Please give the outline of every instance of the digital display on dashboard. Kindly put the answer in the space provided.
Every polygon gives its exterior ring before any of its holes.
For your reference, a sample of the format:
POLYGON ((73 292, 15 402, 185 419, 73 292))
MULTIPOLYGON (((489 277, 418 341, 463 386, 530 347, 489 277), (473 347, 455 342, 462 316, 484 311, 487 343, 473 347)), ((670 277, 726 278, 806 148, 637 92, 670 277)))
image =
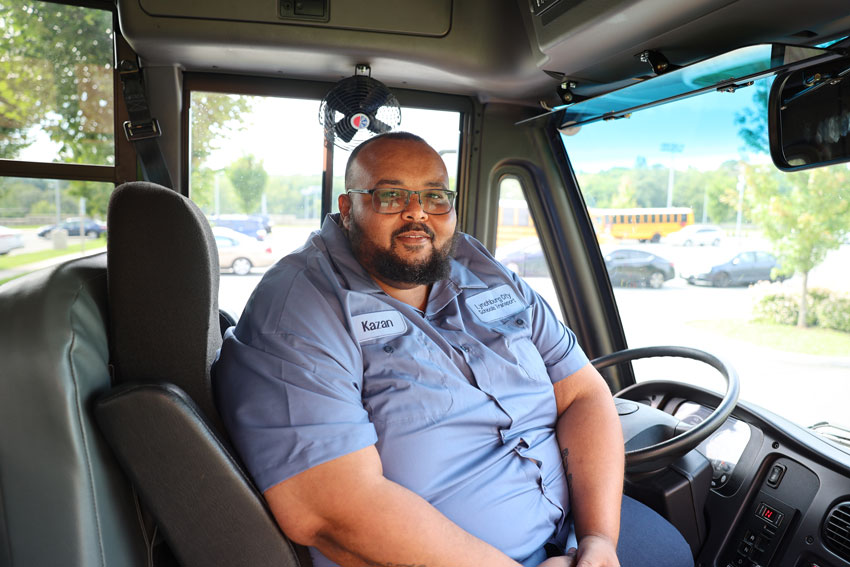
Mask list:
MULTIPOLYGON (((729 417, 724 424, 707 439, 698 446, 698 450, 706 456, 711 463, 713 470, 712 480, 711 484, 712 488, 719 488, 728 482, 750 439, 751 431, 747 424, 729 417)), ((711 414, 712 409, 693 402, 684 402, 676 409, 674 416, 686 424, 695 425, 699 424, 711 414)))

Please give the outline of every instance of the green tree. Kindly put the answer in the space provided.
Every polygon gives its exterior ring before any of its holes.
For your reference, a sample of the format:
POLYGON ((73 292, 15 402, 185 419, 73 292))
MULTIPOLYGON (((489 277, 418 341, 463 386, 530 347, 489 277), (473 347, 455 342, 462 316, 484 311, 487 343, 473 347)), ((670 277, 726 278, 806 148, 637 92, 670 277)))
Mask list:
POLYGON ((769 94, 770 82, 766 80, 760 80, 754 85, 753 102, 752 106, 744 108, 736 114, 735 122, 739 127, 739 136, 743 139, 745 149, 764 154, 769 154, 769 145, 767 125, 767 110, 769 94))
POLYGON ((114 164, 113 123, 112 12, 105 10, 22 0, 0 0, 3 45, 0 60, 0 156, 14 158, 22 148, 32 143, 32 128, 37 127, 48 133, 51 140, 59 144, 59 159, 73 163, 114 164))
POLYGON ((246 96, 197 91, 192 93, 190 113, 191 119, 191 142, 190 155, 191 177, 191 197, 202 209, 211 209, 214 202, 215 177, 221 165, 208 163, 213 150, 220 149, 222 143, 229 140, 232 133, 244 129, 246 124, 240 118, 252 110, 252 98, 246 96))
POLYGON ((737 177, 738 163, 734 161, 727 161, 717 170, 709 173, 704 182, 706 195, 707 215, 712 222, 719 223, 728 222, 734 220, 736 216, 738 204, 737 177))
MULTIPOLYGON (((846 166, 836 166, 789 174, 783 174, 764 167, 747 166, 745 170, 748 184, 748 201, 753 219, 760 224, 766 237, 772 241, 783 271, 787 273, 798 272, 802 277, 798 326, 806 326, 808 298, 808 276, 811 270, 822 262, 829 251, 839 247, 843 238, 850 230, 850 203, 846 198, 848 174, 846 166)), ((746 147, 757 153, 768 153, 767 109, 769 82, 761 80, 755 87, 752 106, 740 112, 736 117, 740 135, 746 147)))
POLYGON ((260 204, 267 181, 268 175, 263 166, 263 162, 251 154, 237 159, 227 170, 228 177, 235 190, 243 212, 248 214, 256 212, 260 204))
POLYGON ((797 326, 805 327, 807 322, 808 275, 813 268, 822 263, 829 251, 839 248, 843 240, 850 232, 850 201, 846 197, 847 188, 850 183, 850 174, 846 166, 837 166, 794 173, 784 176, 764 166, 748 166, 746 172, 753 216, 760 224, 765 234, 773 243, 780 258, 781 270, 786 274, 796 272, 802 275, 802 290, 797 326))

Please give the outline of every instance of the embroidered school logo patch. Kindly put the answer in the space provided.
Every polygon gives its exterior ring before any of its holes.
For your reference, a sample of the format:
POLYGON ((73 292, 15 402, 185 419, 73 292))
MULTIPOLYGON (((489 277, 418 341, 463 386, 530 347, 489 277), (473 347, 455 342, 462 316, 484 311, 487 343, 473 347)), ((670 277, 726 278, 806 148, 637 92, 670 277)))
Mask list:
POLYGON ((352 321, 354 334, 357 340, 361 343, 368 340, 397 335, 404 333, 407 329, 407 325, 403 316, 397 311, 383 311, 352 316, 352 321))
POLYGON ((465 300, 467 305, 483 322, 488 323, 511 316, 525 309, 525 305, 510 286, 506 285, 502 285, 492 289, 478 294, 465 300))

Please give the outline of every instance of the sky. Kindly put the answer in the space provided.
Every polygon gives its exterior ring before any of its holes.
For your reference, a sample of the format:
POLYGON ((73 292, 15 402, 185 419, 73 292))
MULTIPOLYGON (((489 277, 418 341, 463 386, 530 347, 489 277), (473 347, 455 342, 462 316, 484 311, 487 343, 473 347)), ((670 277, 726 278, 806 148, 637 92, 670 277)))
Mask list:
POLYGON ((576 135, 562 136, 574 167, 583 172, 595 172, 616 166, 633 167, 637 156, 645 157, 649 165, 658 164, 669 167, 672 157, 675 169, 680 169, 686 165, 702 170, 713 169, 728 160, 746 159, 751 162, 764 161, 768 156, 757 156, 745 151, 734 118, 743 108, 752 105, 753 86, 733 93, 714 92, 637 112, 625 119, 593 123, 582 127, 576 135), (679 144, 683 146, 682 154, 671 154, 662 150, 662 144, 679 144))
MULTIPOLYGON (((245 118, 246 126, 244 130, 234 133, 221 149, 212 153, 209 161, 225 166, 245 154, 253 154, 262 159, 266 170, 270 175, 307 174, 322 173, 323 128, 318 121, 319 101, 311 100, 264 97, 253 97, 255 101, 252 114, 245 118)), ((454 150, 443 154, 450 171, 456 171, 456 153, 459 142, 459 115, 455 112, 441 112, 410 108, 402 108, 402 124, 399 129, 413 132, 423 137, 437 150, 454 150)), ((334 174, 340 174, 343 170, 348 153, 340 150, 335 150, 334 174)))

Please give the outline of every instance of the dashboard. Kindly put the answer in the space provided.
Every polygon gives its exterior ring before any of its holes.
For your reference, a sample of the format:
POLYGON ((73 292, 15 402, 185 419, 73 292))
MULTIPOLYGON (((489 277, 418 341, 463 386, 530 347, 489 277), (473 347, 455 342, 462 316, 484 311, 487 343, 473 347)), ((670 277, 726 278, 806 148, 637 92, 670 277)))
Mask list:
MULTIPOLYGON (((704 457, 702 467, 711 469, 710 482, 696 468, 681 471, 689 484, 696 512, 702 508, 704 512, 705 530, 680 527, 682 514, 676 514, 682 502, 660 502, 648 503, 665 515, 683 532, 694 550, 697 567, 850 567, 850 452, 764 409, 740 402, 730 417, 678 465, 686 469, 685 462, 693 463, 696 452, 704 457), (699 532, 699 541, 695 543, 688 535, 699 532)), ((645 403, 672 415, 685 424, 697 425, 708 417, 721 399, 715 393, 685 384, 669 382, 643 382, 617 395, 645 403)), ((632 481, 627 477, 626 491, 638 494, 651 482, 645 478, 632 481)), ((665 497, 674 491, 671 484, 658 489, 665 497)))
MULTIPOLYGON (((728 418, 724 424, 707 439, 696 448, 709 460, 713 471, 711 483, 711 488, 717 489, 726 485, 732 477, 735 469, 753 435, 749 425, 734 418, 728 418)), ((680 404, 673 414, 684 423, 693 426, 700 423, 712 413, 712 409, 694 402, 686 401, 680 404)))

